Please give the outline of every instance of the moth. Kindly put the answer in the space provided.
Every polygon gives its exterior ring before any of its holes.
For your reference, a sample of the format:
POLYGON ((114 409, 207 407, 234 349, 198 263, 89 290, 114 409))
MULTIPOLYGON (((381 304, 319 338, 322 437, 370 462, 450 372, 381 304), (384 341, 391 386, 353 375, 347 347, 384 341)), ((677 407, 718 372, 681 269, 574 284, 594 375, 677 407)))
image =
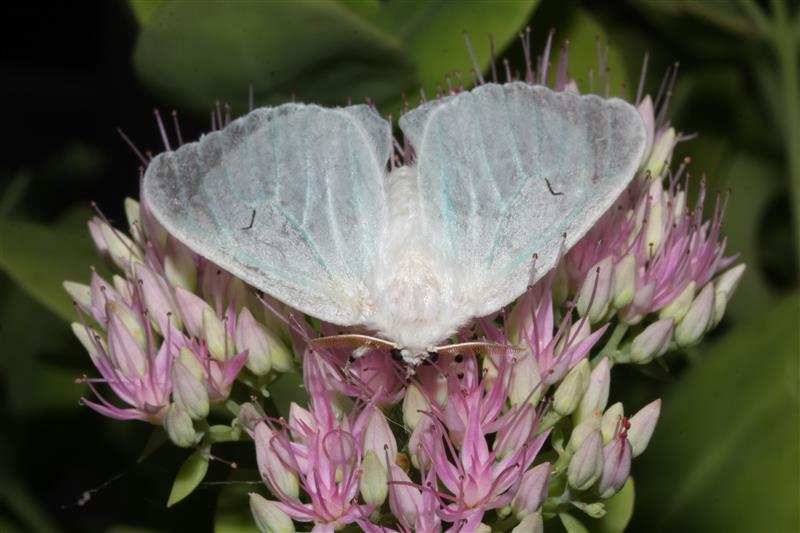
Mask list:
POLYGON ((363 337, 365 345, 385 344, 411 367, 419 364, 473 318, 490 314, 512 301, 555 266, 561 252, 578 241, 628 186, 641 162, 646 142, 645 128, 637 110, 621 99, 561 92, 521 82, 483 84, 474 89, 423 104, 400 117, 399 126, 415 153, 414 164, 392 168, 393 139, 390 124, 366 104, 332 108, 294 103, 255 110, 195 142, 157 156, 145 171, 143 198, 155 217, 175 238, 253 286, 296 309, 330 323, 373 330, 375 337, 363 337))

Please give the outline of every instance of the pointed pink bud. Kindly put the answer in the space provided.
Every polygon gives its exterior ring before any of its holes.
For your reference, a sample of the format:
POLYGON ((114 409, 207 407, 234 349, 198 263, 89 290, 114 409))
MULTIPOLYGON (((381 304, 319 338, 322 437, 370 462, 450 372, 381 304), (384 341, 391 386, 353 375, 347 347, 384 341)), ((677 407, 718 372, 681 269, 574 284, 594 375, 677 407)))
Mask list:
POLYGON ((603 358, 594 369, 591 374, 589 382, 589 386, 581 399, 580 403, 574 414, 574 418, 578 423, 596 411, 602 412, 605 408, 608 400, 610 384, 610 365, 607 358, 603 358))
POLYGON ((715 293, 713 283, 707 283, 694 300, 685 316, 680 321, 675 328, 674 337, 676 344, 680 347, 692 346, 700 341, 705 333, 712 325, 715 312, 715 293))
POLYGON ((296 473, 291 470, 282 462, 273 445, 274 432, 262 421, 256 425, 253 436, 256 446, 256 454, 257 462, 261 476, 279 497, 297 500, 299 496, 299 481, 296 473))
POLYGON ((525 516, 519 524, 511 530, 511 533, 544 533, 544 527, 541 513, 537 512, 525 516))
POLYGON ((523 475, 522 480, 511 504, 512 510, 516 517, 520 519, 539 510, 547 497, 548 483, 552 466, 548 463, 542 463, 529 470, 523 475))
POLYGON ((651 324, 635 337, 632 342, 629 352, 631 361, 638 364, 645 364, 662 355, 668 350, 673 335, 674 323, 673 318, 665 318, 651 324))
POLYGON ((608 313, 614 294, 614 271, 613 256, 608 256, 593 266, 587 273, 578 295, 577 308, 581 316, 588 316, 589 321, 594 324, 604 319, 608 313))
POLYGON ((597 490, 601 498, 605 499, 609 498, 618 492, 627 480, 630 474, 631 458, 631 446, 624 434, 616 435, 611 441, 603 450, 603 471, 599 481, 597 490))
POLYGON ((721 320, 724 314, 727 304, 737 287, 746 269, 746 264, 741 264, 728 270, 716 278, 713 282, 715 289, 715 310, 713 322, 713 326, 716 326, 721 320))
POLYGON ((70 296, 82 309, 87 310, 92 306, 92 293, 91 288, 89 285, 68 281, 64 281, 62 285, 63 287, 70 296))
POLYGON ((418 387, 412 383, 407 387, 402 404, 403 420, 406 426, 412 431, 416 428, 419 423, 421 417, 426 415, 422 414, 430 409, 428 401, 418 387))
POLYGON ((311 412, 294 402, 290 404, 289 420, 288 424, 293 438, 296 442, 305 444, 313 435, 317 430, 317 424, 311 412))
POLYGON ((134 260, 142 260, 142 254, 137 244, 121 231, 113 228, 105 222, 100 222, 99 225, 101 235, 104 240, 107 247, 108 253, 114 263, 122 270, 127 270, 130 263, 134 260))
POLYGON ((574 453, 582 444, 586 437, 594 431, 601 428, 602 421, 602 417, 599 411, 595 411, 592 415, 586 418, 573 428, 567 447, 568 453, 574 453))
POLYGON ((633 457, 636 457, 643 453, 648 445, 660 415, 661 400, 657 399, 639 410, 630 420, 630 428, 628 431, 628 439, 631 444, 633 457))
POLYGON ((211 310, 210 306, 206 301, 194 294, 182 288, 177 287, 174 292, 177 307, 185 324, 187 330, 192 337, 203 338, 202 327, 202 317, 205 309, 211 310))
POLYGON ((567 375, 555 391, 553 399, 553 409, 562 416, 569 416, 577 407, 589 385, 590 371, 590 365, 587 359, 582 359, 567 375))
POLYGON ((90 327, 80 323, 75 322, 71 324, 73 332, 86 350, 96 366, 101 364, 100 360, 105 359, 107 352, 106 342, 100 336, 97 331, 90 327))
POLYGON ((237 354, 233 340, 225 325, 210 308, 204 308, 202 316, 203 334, 210 355, 217 361, 223 362, 231 358, 237 354))
POLYGON ((369 451, 373 451, 380 460, 384 467, 388 469, 387 460, 393 462, 398 450, 395 438, 384 415, 378 408, 373 407, 369 409, 362 415, 367 417, 364 428, 362 439, 362 453, 365 454, 369 451))
POLYGON ((600 427, 603 437, 604 444, 608 444, 617 433, 624 416, 624 408, 622 402, 617 402, 608 408, 603 414, 600 427))
POLYGON ((295 533, 296 529, 292 520, 276 503, 266 499, 256 493, 250 493, 250 507, 255 523, 261 533, 295 533))
POLYGON ((140 379, 147 373, 148 363, 146 355, 131 333, 116 313, 112 311, 109 317, 108 336, 108 342, 109 354, 117 368, 127 377, 133 379, 140 379))
POLYGON ((143 233, 143 229, 141 225, 141 212, 139 203, 132 198, 126 197, 124 200, 124 208, 129 228, 129 232, 138 245, 144 247, 145 243, 145 238, 143 233))
POLYGON ((567 478, 570 486, 579 491, 585 490, 593 485, 603 472, 603 453, 602 436, 600 430, 595 430, 586 437, 581 445, 571 459, 568 468, 567 478))
POLYGON ((167 240, 165 257, 164 258, 164 272, 166 279, 171 286, 184 288, 189 291, 194 291, 197 283, 197 266, 194 258, 188 248, 170 235, 167 240))
POLYGON ((696 283, 692 281, 684 287, 684 289, 676 297, 659 312, 659 318, 672 318, 677 322, 681 320, 687 313, 694 299, 696 287, 696 283))
POLYGON ((360 492, 365 503, 378 506, 382 505, 388 494, 388 472, 386 467, 377 454, 369 449, 365 454, 361 464, 362 473, 359 486, 360 492))
POLYGON ((613 306, 617 309, 621 309, 633 302, 636 290, 637 263, 635 254, 631 253, 623 257, 616 265, 614 269, 614 287, 613 306))
POLYGON ((389 502, 392 513, 402 525, 409 529, 415 523, 418 510, 422 504, 422 496, 420 490, 412 486, 411 480, 403 470, 393 463, 390 467, 390 497, 389 502))
POLYGON ((187 412, 192 419, 199 420, 206 418, 209 412, 209 398, 205 383, 205 375, 202 367, 193 353, 185 347, 180 350, 179 355, 172 368, 172 377, 173 385, 172 392, 174 401, 179 407, 187 412))
POLYGON ((95 217, 87 222, 90 235, 96 247, 102 256, 109 258, 108 246, 103 235, 101 228, 102 220, 97 217, 95 217))
POLYGON ((169 288, 165 280, 141 262, 134 262, 133 267, 135 278, 139 281, 144 298, 145 305, 149 311, 153 326, 163 336, 168 329, 167 325, 170 320, 173 326, 180 330, 181 326, 180 317, 173 305, 169 288))
POLYGON ((239 411, 237 417, 239 424, 252 434, 256 425, 264 420, 263 414, 252 404, 247 401, 239 406, 239 411))
POLYGON ((639 104, 637 108, 645 126, 646 140, 645 149, 643 155, 643 161, 639 164, 644 164, 650 154, 654 142, 655 130, 654 106, 650 95, 646 95, 639 104))

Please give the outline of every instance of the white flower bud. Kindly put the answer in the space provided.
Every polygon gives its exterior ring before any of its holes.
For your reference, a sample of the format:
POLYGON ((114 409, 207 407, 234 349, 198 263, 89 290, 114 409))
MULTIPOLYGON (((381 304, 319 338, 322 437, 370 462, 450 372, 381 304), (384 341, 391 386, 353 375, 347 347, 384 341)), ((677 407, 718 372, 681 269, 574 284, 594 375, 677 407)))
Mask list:
POLYGON ((630 347, 629 352, 630 360, 635 363, 640 364, 645 364, 662 355, 666 352, 672 339, 674 322, 673 318, 665 318, 651 324, 634 338, 630 347))
POLYGON ((264 498, 256 493, 250 493, 250 509, 260 533, 295 533, 296 530, 292 519, 278 507, 275 503, 264 498))
POLYGON ((601 412, 605 409, 608 399, 610 384, 610 366, 608 358, 603 358, 594 369, 591 373, 589 385, 578 406, 573 416, 575 421, 578 423, 596 411, 601 412))
POLYGON ((738 285, 746 269, 746 265, 741 264, 728 270, 716 278, 713 282, 715 289, 715 309, 712 327, 715 327, 721 320, 726 309, 727 303, 738 285))
POLYGON ((628 254, 614 267, 614 291, 613 304, 614 308, 619 309, 623 308, 633 302, 636 289, 636 282, 637 264, 635 254, 628 254))
POLYGON ((171 236, 167 240, 165 257, 164 258, 164 270, 167 281, 174 287, 181 287, 188 291, 194 291, 197 283, 197 266, 191 253, 187 247, 171 236))
POLYGON ((671 156, 675 143, 676 135, 674 128, 670 128, 658 135, 655 140, 648 160, 644 167, 645 170, 649 170, 654 177, 654 179, 660 175, 671 156))
POLYGON ((588 316, 589 321, 594 324, 604 319, 608 313, 614 293, 614 271, 613 258, 608 256, 592 267, 587 273, 580 290, 577 303, 577 309, 581 316, 588 316))
POLYGON ((205 374, 204 370, 195 356, 188 348, 184 347, 180 350, 179 355, 172 368, 172 378, 173 384, 172 393, 175 403, 195 420, 205 419, 209 412, 209 401, 208 394, 205 384, 205 374))
POLYGON ((164 420, 164 426, 171 441, 177 446, 186 448, 195 445, 198 441, 200 436, 194 429, 192 420, 188 413, 182 409, 176 404, 172 403, 168 408, 164 420))
POLYGON ((711 327, 715 311, 715 296, 713 284, 706 284, 692 303, 688 311, 685 315, 675 327, 674 338, 677 345, 681 347, 691 346, 699 342, 705 333, 711 327))
POLYGON ((540 512, 536 512, 525 516, 519 524, 511 530, 511 533, 543 533, 544 529, 542 516, 540 512))
POLYGON ((661 400, 657 399, 641 409, 629 420, 630 426, 628 433, 628 438, 632 447, 632 456, 637 457, 646 450, 660 415, 661 400))
POLYGON ((225 326, 222 321, 218 318, 211 308, 209 307, 203 309, 202 319, 203 331, 209 354, 215 359, 222 362, 236 354, 234 342, 230 334, 228 334, 225 326))
POLYGON ((589 384, 590 370, 590 366, 588 360, 584 358, 570 371, 556 390, 554 396, 553 409, 563 416, 568 416, 576 409, 589 384))
POLYGON ((588 435, 571 459, 568 468, 567 477, 570 486, 577 490, 582 491, 587 489, 592 486, 602 473, 603 469, 603 453, 602 436, 599 430, 595 430, 588 435))
POLYGON ((688 311, 694 298, 696 286, 695 282, 693 280, 684 288, 682 292, 660 311, 659 318, 673 318, 676 323, 684 317, 688 311))
POLYGON ((620 421, 624 415, 624 409, 622 403, 618 402, 608 408, 602 416, 601 429, 604 444, 608 444, 616 434, 619 427, 620 421))
POLYGON ((368 450, 365 455, 361 465, 362 471, 360 482, 360 492, 365 503, 379 506, 383 504, 388 494, 388 474, 387 469, 383 464, 374 451, 368 450))
POLYGON ((416 428, 419 423, 421 417, 424 416, 423 412, 429 410, 430 406, 426 398, 417 386, 413 383, 408 386, 403 400, 402 411, 404 424, 412 431, 416 428))

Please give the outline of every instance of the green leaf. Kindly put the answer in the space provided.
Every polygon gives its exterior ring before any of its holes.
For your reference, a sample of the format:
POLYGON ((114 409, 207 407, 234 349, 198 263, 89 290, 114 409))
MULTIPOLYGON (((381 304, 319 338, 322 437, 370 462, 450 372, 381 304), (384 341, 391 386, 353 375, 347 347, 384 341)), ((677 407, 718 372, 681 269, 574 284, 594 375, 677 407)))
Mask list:
POLYGON ((182 500, 194 491, 204 478, 208 469, 210 447, 206 446, 197 450, 188 457, 179 470, 175 480, 167 502, 167 507, 170 507, 182 500))
POLYGON ((799 422, 797 325, 800 321, 800 299, 796 294, 774 305, 770 310, 731 333, 709 348, 664 400, 664 410, 650 447, 635 464, 638 499, 634 526, 649 531, 800 531, 797 512, 800 499, 797 473, 800 469, 799 422))
POLYGON ((559 513, 559 518, 567 533, 589 533, 589 530, 584 526, 582 522, 568 513, 559 513))
POLYGON ((403 43, 417 67, 417 73, 422 86, 430 96, 435 92, 437 84, 444 85, 445 75, 459 70, 467 83, 472 79, 473 66, 463 37, 464 31, 469 36, 480 68, 485 73, 490 63, 490 49, 488 35, 492 33, 497 51, 501 51, 516 37, 538 4, 538 0, 527 0, 511 2, 454 2, 446 0, 425 0, 403 1, 393 0, 385 3, 375 20, 386 31, 403 43))
POLYGON ((235 114, 246 111, 248 86, 252 82, 257 105, 281 103, 291 100, 294 94, 300 101, 342 105, 350 98, 357 103, 369 97, 378 103, 394 98, 414 80, 414 69, 396 40, 380 31, 351 9, 338 3, 301 0, 293 2, 250 2, 237 4, 236 9, 224 2, 168 2, 141 31, 134 52, 134 64, 143 81, 170 101, 197 111, 207 112, 217 99, 230 102, 235 114))
POLYGON ((129 0, 130 7, 138 23, 143 26, 150 22, 164 5, 166 5, 168 0, 129 0))
POLYGON ((595 520, 587 519, 589 530, 596 533, 619 533, 625 530, 633 515, 635 499, 635 489, 632 476, 617 494, 604 502, 606 513, 602 518, 595 520))
POLYGON ((255 524, 250 511, 248 493, 255 491, 263 487, 256 470, 248 469, 239 469, 231 473, 227 483, 221 491, 218 499, 214 527, 215 533, 258 533, 258 529, 255 524))
POLYGON ((0 351, 0 378, 5 394, 5 408, 12 414, 18 416, 55 410, 75 410, 84 387, 75 386, 74 379, 89 362, 83 349, 74 337, 67 324, 48 311, 4 276, 0 275, 0 345, 10 348, 0 351), (73 369, 64 366, 77 363, 79 368, 73 369))
POLYGON ((289 409, 292 402, 297 403, 302 406, 308 406, 309 395, 303 385, 302 376, 295 372, 287 372, 282 375, 268 387, 270 397, 277 410, 278 415, 288 419, 289 415, 289 409))
POLYGON ((152 429, 146 443, 137 459, 137 463, 143 462, 170 440, 169 437, 163 427, 159 426, 152 429))
MULTIPOLYGON (((638 81, 638 71, 635 80, 631 79, 621 47, 606 30, 607 29, 584 9, 576 9, 571 11, 563 26, 556 27, 553 46, 557 49, 565 40, 569 42, 569 58, 568 73, 577 83, 582 93, 593 91, 599 94, 605 94, 607 88, 610 95, 616 95, 629 100, 633 98, 638 81), (607 72, 600 74, 598 53, 604 53, 607 46, 608 51, 604 62, 607 72)), ((641 64, 643 52, 637 51, 636 64, 641 64)), ((555 75, 554 67, 550 74, 555 75)))
MULTIPOLYGON (((86 280, 89 276, 90 266, 98 262, 99 257, 90 238, 86 226, 78 227, 67 225, 50 227, 30 222, 16 221, 0 221, 0 269, 4 270, 15 282, 39 302, 65 320, 72 321, 76 318, 75 310, 69 296, 62 287, 63 280, 86 280)), ((98 270, 101 274, 106 271, 98 264, 98 270)))

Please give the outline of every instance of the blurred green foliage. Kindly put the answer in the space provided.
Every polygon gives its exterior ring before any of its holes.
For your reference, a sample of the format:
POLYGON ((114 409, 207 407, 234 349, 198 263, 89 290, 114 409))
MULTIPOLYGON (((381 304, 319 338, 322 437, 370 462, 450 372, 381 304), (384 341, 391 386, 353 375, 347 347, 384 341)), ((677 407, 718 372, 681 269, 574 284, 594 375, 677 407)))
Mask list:
MULTIPOLYGON (((483 74, 490 77, 488 33, 493 35, 498 57, 508 57, 516 68, 524 68, 517 33, 530 24, 534 50, 541 50, 549 28, 555 28, 555 45, 569 39, 571 75, 588 91, 590 71, 607 42, 610 93, 633 97, 645 51, 650 53, 645 89, 654 93, 667 66, 679 60, 681 73, 671 103, 671 121, 681 132, 699 132, 699 139, 680 145, 676 157, 692 156, 692 174, 706 176, 710 192, 732 190, 724 227, 730 252, 738 252, 749 268, 716 336, 671 362, 670 372, 615 373, 615 387, 635 407, 663 394, 665 411, 650 448, 635 464, 636 500, 630 530, 798 531, 800 429, 798 425, 798 216, 800 181, 800 94, 798 87, 800 10, 795 2, 662 0, 603 4, 551 0, 506 2, 388 1, 207 2, 130 0, 104 12, 135 35, 121 50, 148 92, 136 92, 136 108, 147 109, 151 97, 188 115, 189 127, 206 120, 217 99, 230 103, 234 113, 246 111, 251 82, 257 106, 296 99, 336 105, 369 97, 385 112, 398 113, 403 91, 415 102, 420 86, 430 95, 458 70, 468 84, 472 69, 461 32, 468 32, 483 74)), ((56 147, 21 153, 0 169, 0 328, 4 435, 0 443, 0 528, 4 531, 79 531, 210 530, 218 490, 210 485, 167 513, 161 511, 185 453, 160 449, 121 481, 99 492, 112 491, 120 501, 69 513, 60 508, 135 461, 147 435, 144 425, 109 421, 76 406, 82 390, 71 380, 93 369, 66 325, 75 315, 59 283, 64 279, 87 281, 91 264, 102 268, 86 231, 87 199, 103 189, 111 214, 121 214, 122 195, 136 189, 137 170, 132 158, 129 173, 112 175, 103 149, 67 135, 56 147), (52 494, 43 472, 68 479, 52 494), (47 453, 57 442, 61 453, 47 453), (136 511, 145 502, 150 512, 136 511)), ((224 490, 216 531, 247 531, 246 505, 228 495, 252 489, 235 483, 224 490)), ((629 519, 629 500, 621 501, 616 525, 583 524, 591 529, 618 530, 629 519)), ((294 383, 276 383, 275 401, 282 410, 294 383)), ((223 450, 243 465, 253 465, 252 454, 232 446, 223 450)), ((209 480, 225 480, 229 470, 211 463, 209 480)), ((150 146, 159 143, 154 127, 135 140, 150 146)), ((185 478, 187 486, 197 479, 191 458, 185 478)), ((117 124, 101 122, 109 136, 117 124)), ((108 78, 122 75, 110 68, 108 78)))

